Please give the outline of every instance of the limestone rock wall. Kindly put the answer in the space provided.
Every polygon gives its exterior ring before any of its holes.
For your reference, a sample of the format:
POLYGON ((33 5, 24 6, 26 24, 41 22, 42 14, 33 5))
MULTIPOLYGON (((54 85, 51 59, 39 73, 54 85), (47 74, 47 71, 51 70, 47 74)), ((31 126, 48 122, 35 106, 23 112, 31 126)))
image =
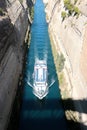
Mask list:
MULTIPOLYGON (((27 10, 28 6, 27 5, 27 1, 25 0, 21 3, 19 0, 2 0, 4 1, 0 1, 0 8, 3 9, 4 13, 1 17, 0 15, 0 130, 4 130, 6 127, 7 122, 9 119, 9 115, 14 97, 17 89, 18 81, 20 75, 22 71, 23 64, 24 48, 24 41, 27 29, 28 29, 29 22, 28 21, 28 14, 27 10)), ((32 1, 31 2, 32 4, 32 1)))
MULTIPOLYGON (((49 25, 49 32, 57 49, 58 53, 61 52, 62 52, 66 60, 65 63, 65 67, 64 71, 67 82, 69 86, 68 87, 70 88, 68 88, 71 95, 71 98, 75 100, 78 100, 79 104, 77 107, 83 111, 85 111, 85 109, 80 102, 81 99, 82 101, 87 98, 87 10, 87 1, 85 0, 77 0, 76 6, 78 7, 81 12, 81 13, 78 18, 76 16, 72 15, 68 17, 68 16, 63 20, 61 16, 61 12, 64 11, 68 12, 64 9, 64 4, 63 0, 43 0, 46 6, 45 10, 46 14, 46 18, 49 25)), ((86 123, 87 119, 87 115, 86 114, 82 114, 81 117, 83 123, 84 121, 86 126, 87 125, 86 123)), ((73 3, 73 0, 70 1, 73 3)))
MULTIPOLYGON (((82 74, 84 79, 86 83, 87 86, 87 24, 85 27, 83 39, 83 44, 81 52, 80 63, 80 68, 81 74, 82 74)), ((85 91, 85 90, 84 89, 84 91, 85 91)))
MULTIPOLYGON (((86 29, 87 20, 86 13, 84 13, 85 7, 85 6, 87 3, 85 0, 83 1, 85 2, 79 1, 78 2, 78 6, 81 11, 81 15, 78 18, 75 16, 66 17, 64 21, 62 21, 61 12, 64 11, 64 7, 63 0, 47 0, 46 9, 45 8, 46 13, 46 17, 49 24, 49 31, 54 39, 56 46, 63 52, 66 59, 66 64, 65 66, 70 74, 72 78, 70 79, 76 82, 75 83, 77 82, 77 84, 76 86, 75 84, 75 89, 77 85, 81 86, 83 86, 82 84, 84 84, 83 94, 79 95, 81 97, 86 97, 86 93, 84 91, 86 91, 87 82, 87 78, 86 77, 84 78, 85 75, 87 72, 85 72, 85 74, 82 73, 81 72, 81 68, 85 67, 85 71, 86 69, 86 60, 84 60, 84 64, 82 61, 81 63, 81 57, 85 57, 83 56, 87 55, 82 53, 86 53, 86 48, 83 46, 86 46, 86 29), (85 51, 83 51, 84 49, 85 48, 85 51), (84 9, 81 8, 84 7, 84 9), (79 84, 78 82, 79 81, 80 81, 79 84), (84 4, 83 6, 83 2, 84 4), (81 67, 80 69, 80 65, 81 67)), ((46 2, 46 0, 45 0, 45 4, 46 2)), ((74 84, 73 82, 72 84, 74 84)))

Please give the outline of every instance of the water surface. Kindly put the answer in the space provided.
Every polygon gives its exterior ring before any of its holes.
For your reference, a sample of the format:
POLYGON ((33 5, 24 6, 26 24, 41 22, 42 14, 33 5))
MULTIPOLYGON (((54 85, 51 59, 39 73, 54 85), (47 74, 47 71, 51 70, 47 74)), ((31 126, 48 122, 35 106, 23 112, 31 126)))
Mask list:
POLYGON ((30 47, 28 53, 26 65, 25 75, 24 80, 25 80, 23 97, 23 101, 21 113, 20 118, 20 130, 61 130, 66 130, 66 123, 64 114, 64 110, 63 110, 60 98, 61 98, 60 95, 59 89, 56 72, 52 54, 52 52, 49 38, 48 31, 48 26, 46 22, 44 9, 44 5, 42 1, 43 0, 36 0, 36 2, 34 8, 34 20, 31 29, 31 40, 30 47), (55 83, 49 88, 49 92, 48 94, 43 100, 39 100, 38 98, 33 95, 32 87, 30 87, 30 83, 32 86, 33 82, 33 74, 35 59, 44 59, 47 61, 48 73, 48 84, 55 83))

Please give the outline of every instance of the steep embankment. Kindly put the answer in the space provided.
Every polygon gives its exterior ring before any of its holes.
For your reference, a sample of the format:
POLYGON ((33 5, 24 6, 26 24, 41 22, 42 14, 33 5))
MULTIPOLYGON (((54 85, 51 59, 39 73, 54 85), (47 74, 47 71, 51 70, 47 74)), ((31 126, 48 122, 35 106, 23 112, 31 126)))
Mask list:
MULTIPOLYGON (((87 30, 87 11, 86 13, 87 6, 87 2, 86 0, 80 1, 82 0, 71 0, 71 4, 77 8, 73 8, 73 12, 71 9, 71 5, 65 8, 66 5, 64 5, 64 0, 42 0, 45 2, 46 6, 46 16, 49 26, 49 33, 52 40, 56 48, 56 50, 58 53, 62 52, 65 58, 65 66, 63 71, 65 75, 66 80, 66 84, 63 89, 68 90, 69 96, 65 97, 62 95, 62 97, 67 98, 62 100, 64 100, 68 102, 68 98, 72 98, 69 100, 73 101, 76 108, 75 110, 77 113, 78 117, 78 121, 82 123, 84 127, 87 125, 87 112, 86 110, 87 104, 85 100, 87 97, 87 54, 87 30)), ((61 93, 63 94, 62 91, 61 87, 60 85, 61 93)), ((71 109, 72 111, 74 110, 72 109, 71 109)))
POLYGON ((6 0, 8 1, 2 0, 4 1, 0 1, 0 130, 4 130, 5 129, 11 108, 12 103, 17 89, 18 81, 19 77, 22 72, 23 61, 24 51, 24 41, 28 27, 28 15, 27 8, 28 8, 27 4, 25 0, 6 0))

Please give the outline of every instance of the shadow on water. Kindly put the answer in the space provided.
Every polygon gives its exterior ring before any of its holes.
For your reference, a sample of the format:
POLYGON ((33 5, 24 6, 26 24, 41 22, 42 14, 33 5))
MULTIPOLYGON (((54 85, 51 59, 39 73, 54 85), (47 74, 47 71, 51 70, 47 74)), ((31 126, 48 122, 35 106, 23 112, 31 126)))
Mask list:
MULTIPOLYGON (((24 85, 23 100, 23 102, 22 107, 20 115, 20 121, 19 130, 28 130, 28 129, 32 130, 36 129, 41 130, 48 130, 46 129, 56 130, 60 129, 63 130, 67 130, 67 127, 64 112, 62 105, 60 94, 58 86, 58 80, 56 79, 54 83, 49 89, 48 95, 42 100, 39 100, 33 93, 33 88, 28 85, 25 79, 24 85)), ((52 63, 51 64, 53 68, 53 71, 51 67, 50 68, 48 63, 48 73, 49 73, 48 77, 48 81, 52 81, 49 79, 52 79, 53 75, 54 71, 55 72, 55 76, 53 77, 57 77, 55 68, 53 60, 53 57, 51 60, 52 63)), ((28 69, 30 71, 28 67, 34 68, 32 66, 28 64, 27 69, 25 76, 26 77, 28 69)), ((52 57, 52 54, 50 50, 50 57, 52 57)), ((49 62, 49 57, 48 60, 49 62)), ((31 71, 32 73, 32 68, 31 71)))
POLYGON ((66 130, 66 126, 64 113, 62 109, 60 103, 61 105, 61 101, 59 100, 58 102, 58 99, 52 99, 54 98, 50 99, 48 97, 49 95, 42 100, 40 100, 35 97, 33 98, 35 99, 24 100, 23 103, 24 103, 23 106, 22 111, 23 109, 20 121, 21 122, 20 129, 21 130, 25 130, 23 129, 28 130, 28 129, 32 130, 36 129, 41 130, 39 129, 43 130, 47 129, 56 130, 60 129, 62 130, 66 130), (65 129, 64 127, 65 125, 65 129))
POLYGON ((85 129, 86 130, 87 128, 87 126, 83 124, 86 122, 81 123, 76 121, 76 122, 72 120, 67 120, 67 122, 65 120, 65 116, 63 111, 62 110, 62 106, 61 101, 63 102, 65 111, 71 111, 69 110, 76 112, 77 112, 80 114, 78 115, 83 114, 87 114, 86 105, 87 107, 87 101, 85 100, 71 100, 73 99, 62 100, 59 98, 55 99, 57 98, 49 98, 49 93, 47 97, 46 97, 42 100, 40 100, 35 97, 31 99, 27 100, 29 99, 22 101, 24 102, 23 106, 22 110, 23 109, 22 113, 21 124, 20 130, 26 129, 25 130, 29 129, 31 130, 36 129, 40 130, 38 129, 46 130, 44 129, 59 130, 57 129, 66 130, 66 129, 73 130, 81 130, 85 129), (78 109, 74 107, 74 106, 73 102, 77 104, 78 107, 79 105, 79 101, 82 107, 83 105, 83 110, 79 110, 79 107, 78 109), (67 123, 67 127, 66 126, 67 123))
MULTIPOLYGON (((20 121, 22 125, 20 126, 20 130, 28 130, 28 129, 32 130, 38 128, 36 129, 41 129, 43 130, 48 129, 55 130, 62 129, 60 130, 66 130, 66 126, 65 129, 64 128, 65 124, 63 124, 64 119, 65 117, 63 112, 62 114, 60 103, 61 105, 61 101, 63 102, 65 111, 70 110, 74 111, 79 112, 79 116, 81 114, 87 114, 87 109, 86 111, 87 105, 87 101, 85 100, 75 100, 69 99, 65 100, 57 99, 47 99, 47 97, 42 100, 40 100, 35 97, 33 98, 35 99, 27 100, 23 100, 24 103, 22 104, 23 106, 21 113, 22 113, 20 121), (79 105, 79 101, 81 106, 84 106, 84 109, 82 110, 78 110, 80 109, 75 108, 73 102, 77 104, 78 107, 79 105)), ((17 102, 14 103, 13 108, 11 119, 11 124, 9 128, 8 126, 8 130, 18 130, 19 128, 18 119, 19 121, 19 111, 18 109, 19 105, 18 98, 17 102)), ((78 122, 74 122, 73 120, 67 120, 67 122, 68 130, 86 130, 87 128, 87 126, 82 123, 78 122)))

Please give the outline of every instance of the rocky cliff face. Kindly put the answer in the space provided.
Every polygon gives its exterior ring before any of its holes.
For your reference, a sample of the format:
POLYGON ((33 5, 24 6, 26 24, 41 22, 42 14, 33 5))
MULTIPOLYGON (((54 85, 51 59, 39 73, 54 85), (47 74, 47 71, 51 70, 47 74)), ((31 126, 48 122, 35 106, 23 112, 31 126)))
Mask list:
MULTIPOLYGON (((4 130, 6 128, 6 124, 8 119, 8 116, 10 112, 12 103, 15 95, 18 83, 19 75, 21 74, 22 70, 23 61, 24 51, 24 41, 26 33, 28 26, 28 19, 27 4, 26 0, 20 1, 22 0, 2 0, 4 1, 0 1, 0 130, 4 130)), ((32 4, 32 1, 31 2, 32 4)))
MULTIPOLYGON (((68 83, 69 89, 70 94, 72 99, 77 100, 80 102, 80 100, 87 99, 87 10, 87 1, 85 0, 77 0, 75 4, 75 0, 71 0, 71 4, 72 3, 79 8, 80 12, 80 14, 77 18, 77 16, 73 14, 69 16, 66 15, 66 16, 63 21, 62 15, 61 15, 63 11, 66 12, 67 15, 68 11, 68 10, 65 9, 64 4, 64 0, 43 0, 46 5, 46 10, 45 8, 47 21, 49 25, 49 32, 57 49, 58 52, 62 52, 66 60, 65 63, 65 67, 64 71, 66 76, 65 76, 68 83)), ((84 122, 85 120, 85 125, 87 125, 86 123, 87 119, 87 115, 86 114, 82 114, 81 118, 84 122)), ((84 111, 85 111, 81 103, 78 103, 81 105, 79 105, 83 112, 84 111)))

